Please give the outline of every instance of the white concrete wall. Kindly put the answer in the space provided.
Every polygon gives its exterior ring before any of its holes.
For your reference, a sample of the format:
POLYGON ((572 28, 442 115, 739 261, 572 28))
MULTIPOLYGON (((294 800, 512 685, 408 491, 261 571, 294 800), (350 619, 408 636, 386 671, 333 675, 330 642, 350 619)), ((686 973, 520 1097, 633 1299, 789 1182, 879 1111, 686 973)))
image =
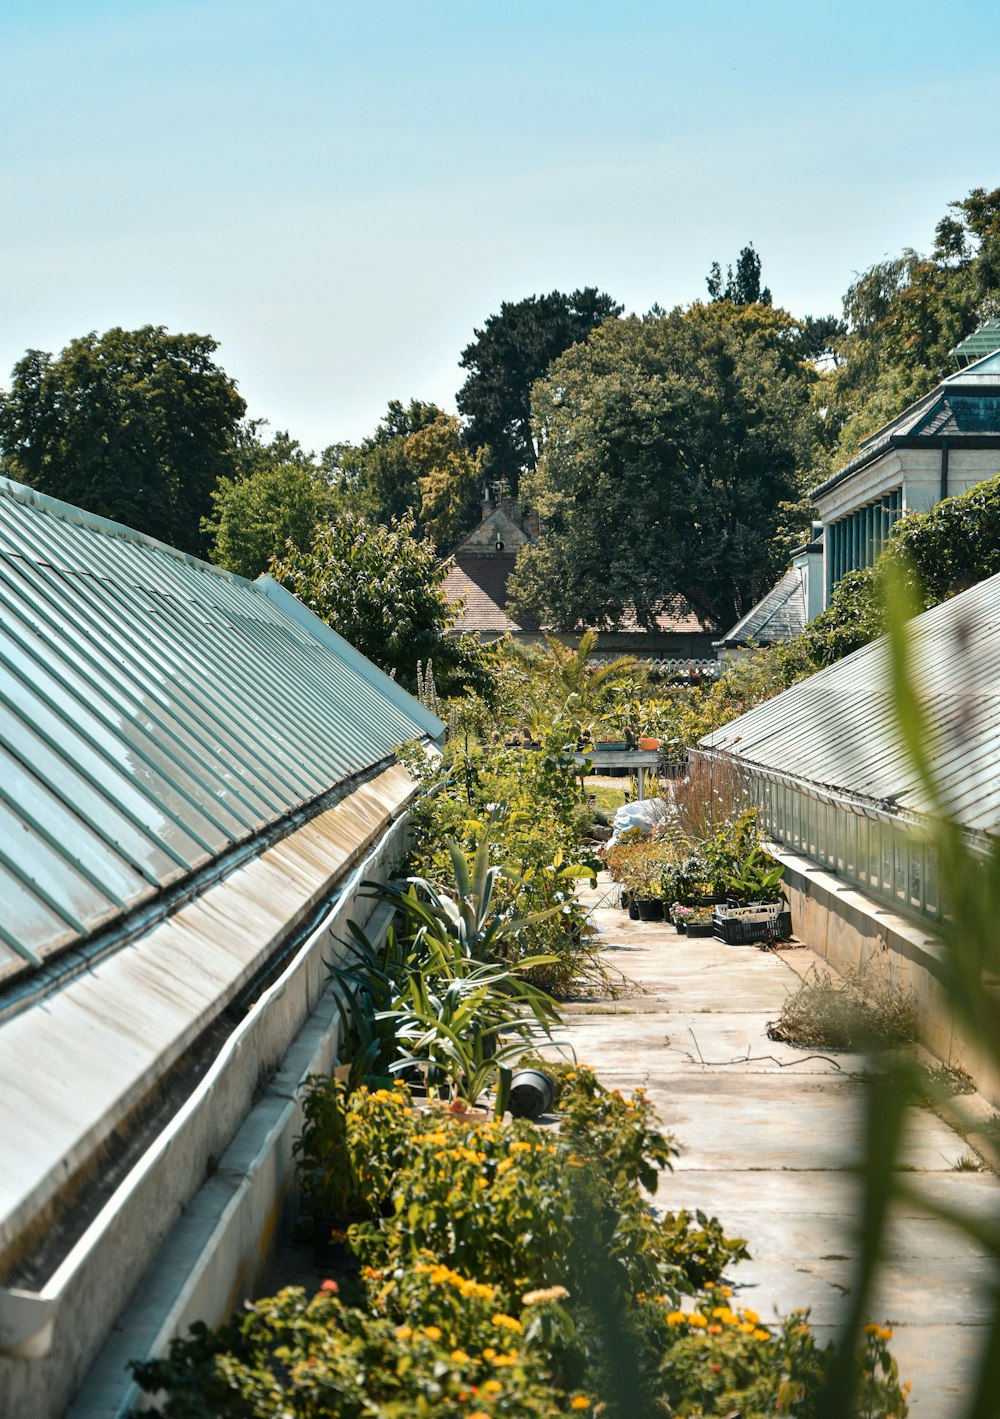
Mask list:
POLYGON ((839 973, 860 968, 875 958, 892 979, 913 995, 922 1043, 943 1064, 965 1070, 976 1082, 978 1090, 995 1106, 1000 1108, 1000 1076, 987 1056, 974 1046, 953 1021, 938 975, 942 947, 930 931, 901 916, 852 885, 782 845, 767 843, 768 850, 787 867, 783 884, 791 906, 793 932, 839 973))

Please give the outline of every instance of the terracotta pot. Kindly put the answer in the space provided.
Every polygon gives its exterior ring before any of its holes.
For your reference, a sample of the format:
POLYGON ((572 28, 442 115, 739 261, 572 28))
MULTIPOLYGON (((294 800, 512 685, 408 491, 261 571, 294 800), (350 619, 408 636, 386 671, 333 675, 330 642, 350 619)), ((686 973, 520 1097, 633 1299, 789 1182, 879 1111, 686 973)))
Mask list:
POLYGON ((641 736, 639 740, 639 749, 645 751, 655 751, 659 749, 659 739, 654 737, 645 736, 641 736))

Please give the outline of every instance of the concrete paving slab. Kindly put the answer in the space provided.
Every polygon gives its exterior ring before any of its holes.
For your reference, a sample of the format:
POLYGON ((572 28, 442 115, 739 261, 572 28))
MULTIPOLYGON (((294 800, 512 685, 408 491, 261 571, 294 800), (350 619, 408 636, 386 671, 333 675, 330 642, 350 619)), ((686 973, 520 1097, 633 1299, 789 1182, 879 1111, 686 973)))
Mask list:
MULTIPOLYGON (((719 1217, 730 1234, 746 1237, 753 1259, 731 1269, 739 1300, 766 1316, 808 1307, 819 1338, 833 1338, 853 1278, 859 1182, 853 1168, 862 1141, 863 1059, 858 1056, 813 1057, 767 1040, 766 1026, 817 959, 809 949, 768 951, 680 937, 665 925, 630 922, 625 914, 603 905, 595 913, 610 964, 630 977, 630 992, 619 1001, 586 1001, 567 1011, 563 1037, 615 1087, 646 1087, 664 1125, 684 1147, 672 1173, 664 1173, 654 1204, 663 1209, 699 1208, 719 1217)), ((894 1325, 893 1353, 913 1386, 913 1419, 941 1419, 960 1410, 992 1307, 991 1290, 997 1272, 991 1259, 965 1235, 937 1220, 915 1201, 896 1202, 871 1318, 894 1325)), ((958 1206, 973 1216, 995 1218, 1000 1208, 1000 1182, 990 1174, 955 1170, 969 1145, 933 1115, 922 1112, 913 1117, 900 1176, 938 1205, 958 1206)))

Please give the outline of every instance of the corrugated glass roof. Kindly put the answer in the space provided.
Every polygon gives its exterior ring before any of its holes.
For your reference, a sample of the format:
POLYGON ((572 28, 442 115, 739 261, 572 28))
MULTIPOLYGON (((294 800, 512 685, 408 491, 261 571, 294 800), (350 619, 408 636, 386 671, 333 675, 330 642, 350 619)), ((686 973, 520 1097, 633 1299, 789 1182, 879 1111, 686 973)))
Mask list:
POLYGON ((993 318, 987 321, 955 347, 952 354, 961 365, 972 363, 1000 349, 1000 319, 993 318))
POLYGON ((252 583, 12 483, 0 479, 0 975, 84 938, 344 781, 384 760, 401 741, 442 733, 443 724, 269 578, 252 583))
MULTIPOLYGON (((920 814, 930 808, 909 760, 897 726, 889 684, 888 645, 882 638, 801 682, 701 740, 703 747, 728 752, 747 762, 827 790, 851 794, 884 806, 920 814)), ((934 742, 933 761, 945 807, 968 829, 992 833, 1000 829, 1000 576, 994 576, 916 618, 912 625, 913 668, 926 704, 934 742)))

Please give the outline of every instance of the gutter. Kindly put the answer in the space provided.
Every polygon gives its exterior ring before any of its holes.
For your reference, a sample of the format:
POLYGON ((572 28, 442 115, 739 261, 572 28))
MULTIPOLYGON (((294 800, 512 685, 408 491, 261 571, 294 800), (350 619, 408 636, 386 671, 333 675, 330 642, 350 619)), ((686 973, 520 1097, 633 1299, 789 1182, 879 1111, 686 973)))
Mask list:
POLYGON ((808 492, 808 497, 814 501, 832 491, 849 477, 875 461, 891 449, 941 448, 946 447, 962 449, 1000 448, 1000 432, 991 432, 978 435, 972 434, 928 436, 900 435, 891 436, 867 452, 860 454, 839 470, 808 492))

